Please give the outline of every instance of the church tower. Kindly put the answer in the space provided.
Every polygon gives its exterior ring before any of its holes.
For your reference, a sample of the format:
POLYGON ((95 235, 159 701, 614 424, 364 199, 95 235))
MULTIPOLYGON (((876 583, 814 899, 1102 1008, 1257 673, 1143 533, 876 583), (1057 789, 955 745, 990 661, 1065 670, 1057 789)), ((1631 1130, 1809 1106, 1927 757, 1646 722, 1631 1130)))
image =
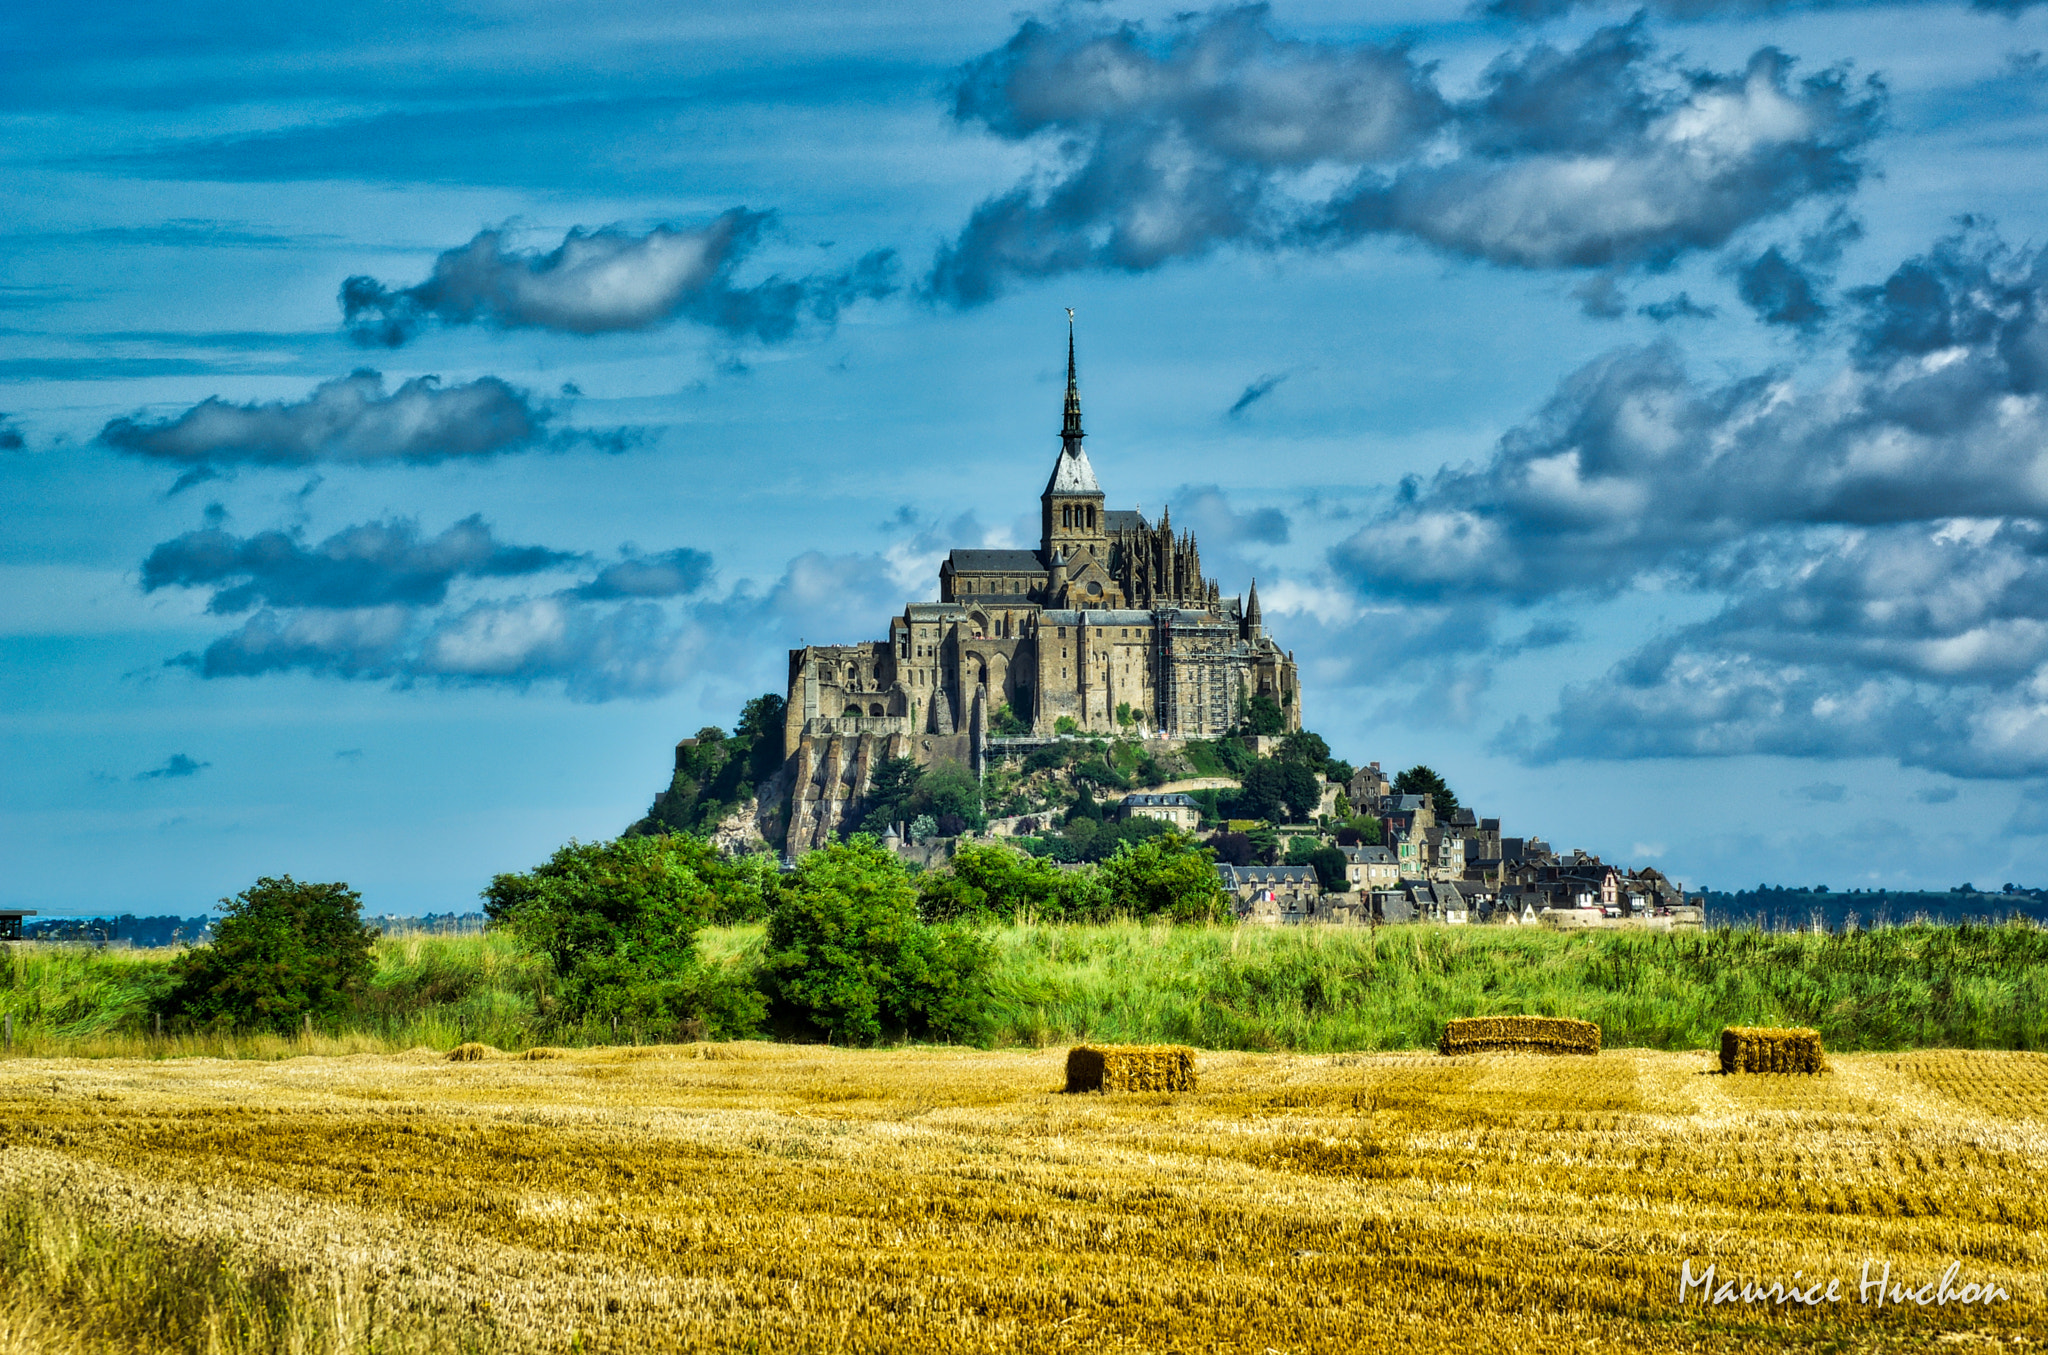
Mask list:
POLYGON ((1042 497, 1042 558, 1049 563, 1056 551, 1064 554, 1071 570, 1079 572, 1091 559, 1106 570, 1110 558, 1108 529, 1103 493, 1084 449, 1075 360, 1073 318, 1070 310, 1069 357, 1061 452, 1042 497))

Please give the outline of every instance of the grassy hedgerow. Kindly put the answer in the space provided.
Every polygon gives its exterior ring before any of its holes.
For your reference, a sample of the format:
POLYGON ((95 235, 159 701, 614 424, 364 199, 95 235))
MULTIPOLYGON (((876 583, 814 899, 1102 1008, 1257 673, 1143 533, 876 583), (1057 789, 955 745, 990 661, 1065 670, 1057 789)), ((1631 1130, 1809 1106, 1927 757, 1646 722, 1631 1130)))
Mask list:
MULTIPOLYGON (((992 929, 988 1031, 996 1045, 1181 1043, 1199 1048, 1331 1052, 1434 1048, 1448 1019, 1525 1013, 1597 1022, 1607 1048, 1713 1049, 1724 1026, 1814 1027, 1830 1050, 2048 1048, 2048 930, 2021 925, 1918 925, 1823 936, 1755 931, 1558 933, 1535 928, 1173 926, 1129 922, 1098 925, 1026 924, 992 929)), ((353 1013, 338 1023, 287 1037, 170 1028, 157 1040, 150 1005, 167 988, 170 953, 21 943, 0 959, 0 1012, 15 1016, 17 1053, 285 1055, 451 1047, 472 1040, 515 1053, 534 1046, 669 1041, 689 1032, 560 1020, 547 963, 500 934, 380 939, 374 976, 353 1013)), ((758 973, 764 946, 761 926, 706 928, 696 940, 701 961, 741 978, 758 973)))

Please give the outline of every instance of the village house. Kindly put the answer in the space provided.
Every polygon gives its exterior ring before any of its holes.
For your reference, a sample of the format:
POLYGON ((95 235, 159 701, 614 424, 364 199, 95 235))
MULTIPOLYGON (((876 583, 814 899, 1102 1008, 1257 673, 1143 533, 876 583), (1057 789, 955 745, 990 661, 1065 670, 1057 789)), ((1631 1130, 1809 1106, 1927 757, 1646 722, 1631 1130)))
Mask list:
POLYGON ((1156 794, 1152 793, 1139 793, 1126 796, 1118 805, 1118 817, 1122 820, 1140 817, 1162 820, 1180 831, 1193 832, 1199 827, 1202 815, 1201 807, 1190 795, 1183 793, 1156 794))
POLYGON ((1216 867, 1225 891, 1231 896, 1239 922, 1295 924, 1316 919, 1323 890, 1312 866, 1265 865, 1243 866, 1220 863, 1216 867))
POLYGON ((1355 846, 1339 848, 1346 860, 1346 876, 1354 890, 1368 892, 1396 887, 1400 879, 1400 866, 1395 853, 1385 846, 1355 846))

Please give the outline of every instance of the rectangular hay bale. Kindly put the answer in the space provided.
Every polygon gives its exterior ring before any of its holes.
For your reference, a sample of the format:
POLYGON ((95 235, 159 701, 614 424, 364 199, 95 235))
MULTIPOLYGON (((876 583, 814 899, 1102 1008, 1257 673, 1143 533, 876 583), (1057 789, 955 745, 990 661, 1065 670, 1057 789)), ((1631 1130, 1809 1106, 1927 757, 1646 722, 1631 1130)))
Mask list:
POLYGON ((1721 1033, 1720 1066, 1722 1073, 1782 1073, 1815 1074, 1824 1071, 1823 1048, 1819 1031, 1809 1028, 1727 1027, 1721 1033))
POLYGON ((1466 1018, 1447 1021, 1439 1045, 1440 1054, 1449 1055, 1489 1052, 1513 1052, 1598 1055, 1601 1045, 1601 1029, 1596 1023, 1569 1018, 1522 1015, 1466 1018))
POLYGON ((1194 1092, 1197 1085, 1193 1050, 1183 1046, 1079 1046, 1070 1050, 1067 1062, 1067 1092, 1163 1091, 1168 1092, 1194 1092))

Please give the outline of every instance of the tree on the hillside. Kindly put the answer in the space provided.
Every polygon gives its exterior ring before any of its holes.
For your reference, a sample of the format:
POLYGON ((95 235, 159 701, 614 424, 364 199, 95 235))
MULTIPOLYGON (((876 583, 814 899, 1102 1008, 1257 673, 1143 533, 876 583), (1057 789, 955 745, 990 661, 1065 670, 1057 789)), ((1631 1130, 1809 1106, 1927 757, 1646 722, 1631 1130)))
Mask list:
POLYGON ((890 824, 910 819, 915 811, 908 807, 919 786, 920 771, 915 760, 908 757, 885 759, 871 774, 868 789, 863 798, 864 817, 861 830, 881 835, 890 824))
POLYGON ((1352 888, 1347 872, 1347 862, 1343 853, 1335 847, 1320 846, 1307 854, 1307 863, 1313 867, 1324 890, 1331 892, 1343 892, 1352 888))
POLYGON ((1211 852, 1181 833, 1168 833, 1137 844, 1126 843, 1101 866, 1112 909, 1138 917, 1165 917, 1180 923, 1228 920, 1229 910, 1211 852))
POLYGON ((1281 759, 1301 762, 1320 773, 1330 758, 1330 750, 1327 742, 1319 735, 1309 730, 1296 730, 1285 735, 1282 739, 1276 754, 1281 759))
POLYGON ((1016 714, 1009 702, 1003 702, 996 707, 989 720, 989 730, 992 735, 999 738, 1023 737, 1029 735, 1031 731, 1029 723, 1016 714))
POLYGON ((615 1018, 672 1025, 726 1038, 753 1033, 764 1012, 751 982, 733 970, 703 967, 695 952, 696 933, 703 925, 757 918, 764 912, 764 889, 773 881, 774 866, 766 856, 725 858, 707 841, 686 835, 628 836, 609 842, 567 844, 529 873, 497 875, 483 893, 487 917, 552 962, 561 1009, 573 1019, 615 1018))
POLYGON ((715 725, 699 729, 693 743, 678 750, 677 765, 669 787, 656 797, 647 815, 626 831, 635 835, 706 831, 755 794, 758 784, 773 777, 783 760, 785 698, 770 692, 747 702, 731 737, 715 725))
POLYGON ((1372 816, 1361 816, 1344 820, 1336 830, 1337 846, 1349 846, 1380 845, 1383 839, 1383 830, 1380 820, 1372 816))
POLYGON ((1100 804, 1096 801, 1088 784, 1084 782, 1081 786, 1077 798, 1067 811, 1066 822, 1070 824, 1078 819, 1089 819, 1100 823, 1104 817, 1100 804))
POLYGON ((974 1041, 986 1035, 986 981, 992 953, 988 944, 964 929, 928 926, 918 916, 918 894, 902 864, 867 834, 809 853, 779 884, 769 918, 762 971, 778 1019, 839 1043, 868 1044, 889 1036, 974 1041))
POLYGON ((325 1019, 342 1014, 375 971, 370 951, 373 932, 360 923, 361 897, 343 883, 300 883, 287 876, 260 878, 251 888, 216 905, 224 915, 212 926, 213 943, 186 951, 171 965, 174 985, 161 1004, 163 1012, 197 1021, 293 1032, 308 1018, 325 1019))
POLYGON ((973 772, 956 762, 942 761, 928 768, 919 779, 917 793, 912 797, 913 807, 939 818, 943 824, 949 819, 956 821, 952 829, 955 834, 967 828, 980 830, 986 823, 980 782, 973 772))
POLYGON ((1242 703, 1240 709, 1240 728, 1243 733, 1266 736, 1279 735, 1286 729, 1286 720, 1282 708, 1271 696, 1259 694, 1242 703))
POLYGON ((1400 773, 1394 778, 1393 787, 1397 793, 1411 795, 1429 794, 1433 796, 1434 811, 1439 821, 1447 820, 1460 806, 1457 798, 1440 775, 1426 765, 1419 764, 1400 773))
POLYGON ((1245 833, 1224 831, 1212 835, 1207 842, 1218 862, 1239 866, 1248 866, 1253 863, 1255 849, 1249 836, 1245 833))
POLYGON ((1108 911, 1107 892, 1095 871, 1060 871, 1051 860, 1024 855, 1003 845, 963 843, 945 869, 928 872, 918 879, 919 913, 928 922, 1014 922, 1025 916, 1051 921, 1087 921, 1100 919, 1108 911))
POLYGON ((1240 804, 1255 817, 1277 822, 1284 820, 1300 821, 1312 817, 1321 800, 1322 779, 1304 763, 1280 758, 1262 759, 1246 771, 1240 804))

